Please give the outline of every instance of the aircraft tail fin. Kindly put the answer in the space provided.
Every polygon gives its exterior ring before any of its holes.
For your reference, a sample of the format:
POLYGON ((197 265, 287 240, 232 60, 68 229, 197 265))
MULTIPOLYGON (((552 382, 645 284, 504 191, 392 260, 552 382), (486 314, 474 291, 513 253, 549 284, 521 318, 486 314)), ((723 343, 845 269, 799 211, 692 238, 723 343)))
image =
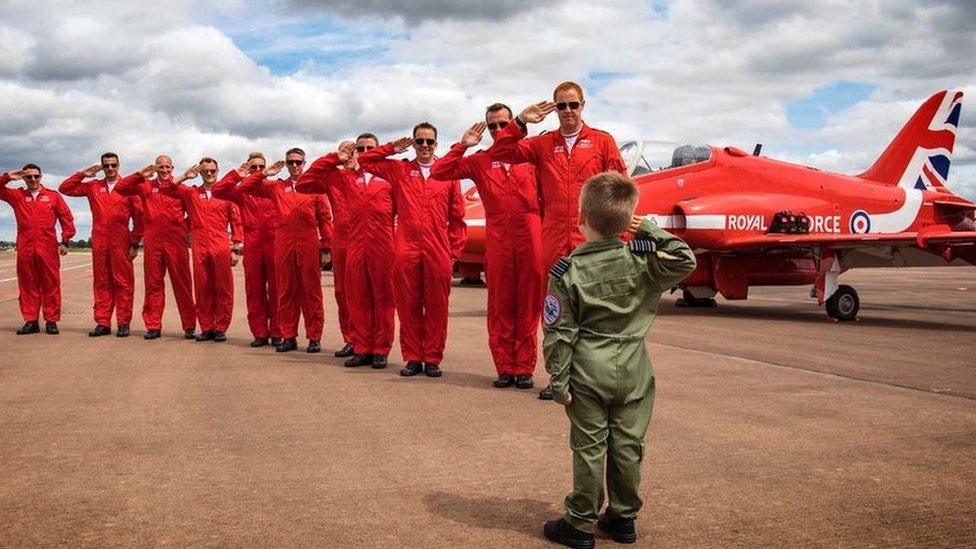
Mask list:
POLYGON ((945 190, 962 104, 963 93, 959 91, 943 90, 930 97, 914 114, 871 167, 858 177, 882 183, 910 189, 931 190, 945 190))

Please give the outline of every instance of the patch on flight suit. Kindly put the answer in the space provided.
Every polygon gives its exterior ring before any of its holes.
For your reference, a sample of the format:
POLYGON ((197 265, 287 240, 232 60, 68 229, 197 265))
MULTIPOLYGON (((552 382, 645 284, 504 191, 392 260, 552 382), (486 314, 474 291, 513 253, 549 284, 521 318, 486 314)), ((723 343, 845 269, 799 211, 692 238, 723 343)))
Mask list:
POLYGON ((549 273, 552 277, 556 278, 560 278, 567 272, 570 265, 570 261, 567 257, 563 257, 558 259, 554 265, 550 269, 549 273))
POLYGON ((629 245, 631 252, 637 254, 642 254, 653 253, 657 251, 655 242, 653 240, 646 238, 634 238, 629 245))
POLYGON ((561 304, 556 296, 550 294, 545 297, 543 312, 543 320, 545 325, 549 326, 553 324, 561 317, 562 309, 561 304))

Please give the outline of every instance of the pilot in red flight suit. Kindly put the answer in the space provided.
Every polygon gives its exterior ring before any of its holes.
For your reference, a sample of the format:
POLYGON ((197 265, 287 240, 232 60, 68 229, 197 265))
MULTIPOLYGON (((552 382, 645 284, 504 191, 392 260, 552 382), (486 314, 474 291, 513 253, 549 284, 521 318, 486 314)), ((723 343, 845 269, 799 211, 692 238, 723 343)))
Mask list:
POLYGON ((480 151, 464 158, 465 151, 479 143, 486 128, 495 136, 511 123, 512 112, 505 104, 493 104, 486 111, 486 121, 472 126, 445 156, 436 161, 431 172, 432 177, 444 179, 472 179, 484 206, 486 221, 485 263, 488 299, 487 322, 489 345, 498 375, 493 385, 500 388, 514 386, 530 390, 537 359, 538 333, 542 304, 541 224, 535 170, 531 164, 512 165, 492 159, 489 151, 480 151))
POLYGON ((242 238, 241 221, 238 209, 233 203, 216 198, 212 193, 212 187, 216 183, 218 166, 214 159, 205 156, 199 163, 174 180, 165 183, 162 187, 163 194, 180 199, 191 223, 191 246, 193 258, 193 274, 197 316, 201 331, 195 341, 226 341, 225 333, 231 322, 234 298, 234 287, 232 265, 236 263, 231 256, 231 247, 239 254, 242 238), (194 178, 199 174, 203 179, 203 184, 195 187, 182 185, 183 181, 194 178), (231 234, 228 239, 228 226, 231 234))
POLYGON ((358 160, 363 169, 390 182, 393 186, 397 215, 394 298, 400 323, 400 344, 406 365, 399 373, 404 376, 413 376, 423 371, 428 377, 439 377, 442 373, 440 366, 446 341, 448 320, 448 303, 452 274, 452 259, 459 257, 465 243, 464 201, 458 180, 440 180, 430 177, 437 137, 436 128, 428 123, 420 123, 414 129, 412 138, 403 138, 360 154, 358 160), (391 160, 385 157, 405 151, 413 143, 417 158, 410 161, 391 160))
MULTIPOLYGON (((553 91, 553 102, 544 101, 527 107, 516 118, 516 124, 510 124, 498 134, 490 151, 493 159, 514 164, 524 162, 535 166, 542 200, 542 247, 544 276, 559 258, 568 254, 584 241, 578 226, 579 196, 583 185, 591 176, 607 171, 616 171, 626 175, 627 169, 611 134, 586 126, 581 117, 585 104, 582 87, 573 82, 562 82, 553 91), (540 122, 553 110, 558 110, 560 130, 526 138, 527 124, 540 122)), ((540 399, 551 400, 552 394, 548 387, 540 391, 540 399)))
POLYGON ((18 335, 39 333, 39 312, 43 309, 46 333, 54 335, 60 333, 57 324, 60 320, 61 307, 60 268, 60 256, 67 253, 67 242, 76 234, 71 211, 61 195, 41 185, 41 170, 36 164, 28 164, 21 170, 0 174, 0 199, 10 204, 14 211, 17 226, 16 263, 20 309, 25 325, 17 331, 18 335), (26 188, 12 189, 6 186, 11 180, 25 180, 26 188), (56 220, 61 226, 61 238, 59 243, 55 231, 56 220))
POLYGON ((270 343, 278 347, 282 339, 277 316, 279 292, 275 272, 275 239, 277 220, 274 207, 268 199, 255 195, 236 192, 236 186, 247 173, 256 173, 265 169, 266 161, 263 153, 255 152, 250 154, 245 169, 230 170, 212 189, 215 197, 236 203, 242 216, 244 240, 243 259, 248 324, 253 337, 250 347, 261 347, 270 343))
POLYGON ((128 196, 135 196, 141 200, 144 214, 144 277, 145 293, 142 315, 146 329, 145 340, 152 340, 161 337, 162 321, 165 305, 165 273, 169 275, 185 339, 195 339, 196 315, 192 292, 192 282, 187 245, 189 226, 180 200, 161 193, 161 186, 172 179, 173 163, 169 156, 162 155, 156 158, 154 164, 121 179, 116 186, 116 192, 128 196), (155 172, 156 178, 148 179, 155 172))
POLYGON ((394 334, 394 308, 392 278, 395 251, 394 236, 394 198, 391 183, 362 170, 357 161, 357 155, 378 146, 378 139, 371 132, 358 136, 353 153, 332 153, 317 159, 301 177, 296 187, 301 193, 328 193, 332 196, 341 197, 350 211, 348 253, 345 275, 346 294, 349 301, 351 340, 355 354, 345 362, 345 367, 368 366, 378 369, 386 368, 394 334))
POLYGON ((106 153, 101 156, 101 163, 74 174, 60 184, 59 190, 64 196, 87 197, 92 214, 93 224, 91 237, 93 268, 94 319, 97 325, 88 333, 91 338, 111 334, 111 319, 114 310, 116 316, 118 337, 127 337, 130 333, 134 293, 134 276, 133 261, 138 251, 138 245, 142 238, 142 206, 138 198, 125 196, 116 191, 115 187, 119 180, 119 157, 113 153, 106 153), (105 179, 84 179, 94 177, 100 170, 105 172, 105 179), (130 232, 130 218, 133 226, 130 232))
POLYGON ((324 325, 324 310, 321 277, 321 268, 329 259, 329 249, 332 230, 332 215, 327 196, 302 194, 295 190, 295 185, 303 170, 305 152, 294 147, 286 153, 286 160, 277 162, 266 170, 253 172, 237 185, 236 190, 244 195, 254 195, 270 200, 277 215, 277 232, 275 236, 275 269, 277 280, 279 310, 278 320, 283 342, 276 347, 277 352, 296 351, 299 314, 304 317, 308 342, 307 353, 318 353, 324 325), (267 179, 279 172, 287 164, 289 177, 277 180, 267 179))

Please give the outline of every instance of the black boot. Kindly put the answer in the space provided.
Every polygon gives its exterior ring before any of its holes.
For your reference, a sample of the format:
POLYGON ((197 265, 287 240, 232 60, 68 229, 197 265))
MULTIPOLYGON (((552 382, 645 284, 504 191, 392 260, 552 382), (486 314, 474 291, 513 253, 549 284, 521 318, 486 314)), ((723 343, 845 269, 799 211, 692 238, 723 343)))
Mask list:
POLYGON ((319 353, 321 350, 320 342, 317 340, 309 340, 309 342, 306 351, 308 353, 314 354, 315 353, 319 353))
POLYGON ((506 374, 502 374, 493 382, 493 386, 497 388, 507 388, 512 386, 515 382, 513 376, 506 374))
POLYGON ((418 361, 408 361, 405 366, 405 367, 400 370, 399 375, 406 377, 411 377, 423 372, 423 364, 418 361))
POLYGON ((524 374, 515 376, 515 386, 519 389, 533 389, 534 385, 533 379, 531 375, 524 374))
POLYGON ((184 329, 184 338, 188 340, 195 340, 196 338, 195 330, 194 328, 184 329))
POLYGON ((373 369, 383 369, 387 368, 388 364, 388 359, 386 355, 375 355, 373 359, 372 366, 373 369))
POLYGON ((214 331, 213 341, 218 342, 223 342, 227 340, 227 338, 224 332, 220 331, 214 331))
POLYGON ((283 339, 280 344, 275 348, 276 352, 281 353, 297 350, 297 339, 293 338, 289 338, 287 339, 283 339))
POLYGON ((38 321, 29 321, 24 324, 22 328, 18 329, 16 333, 18 335, 25 335, 39 333, 39 325, 38 321))
POLYGON ((130 334, 130 328, 128 324, 119 324, 117 327, 116 335, 120 338, 128 337, 130 334))
POLYGON ((199 342, 207 341, 211 341, 214 339, 215 333, 214 331, 201 331, 199 335, 196 336, 195 340, 199 342))
POLYGON ((603 514, 599 517, 597 525, 599 529, 611 536, 615 542, 625 544, 635 543, 637 538, 634 519, 630 519, 620 518, 613 515, 608 511, 603 514))
POLYGON ((282 338, 278 337, 272 337, 271 340, 271 344, 274 348, 275 347, 279 346, 282 342, 282 338))
POLYGON ((425 363, 424 366, 425 375, 428 377, 442 377, 442 371, 438 364, 430 363, 425 363))
POLYGON ((554 395, 551 386, 547 386, 539 392, 539 399, 542 400, 550 400, 550 401, 554 399, 554 395))
POLYGON ((148 330, 144 336, 144 340, 152 340, 157 339, 161 337, 161 330, 157 330, 148 330))
POLYGON ((92 329, 88 333, 89 337, 99 337, 111 334, 111 331, 110 327, 102 325, 97 325, 92 329))
POLYGON ((357 354, 352 356, 352 357, 345 361, 344 366, 347 367, 356 367, 365 366, 373 364, 374 356, 370 354, 357 354))
POLYGON ((350 343, 346 343, 343 348, 335 352, 334 356, 338 358, 347 358, 352 356, 355 354, 353 345, 350 343))
POLYGON ((551 541, 577 549, 592 549, 595 545, 595 539, 593 534, 578 530, 563 519, 553 521, 549 521, 544 524, 543 532, 545 537, 551 541))
POLYGON ((250 343, 250 347, 255 348, 266 346, 269 342, 268 338, 256 338, 250 343))
POLYGON ((56 322, 47 321, 45 325, 45 332, 51 335, 55 335, 59 334, 59 328, 56 322))

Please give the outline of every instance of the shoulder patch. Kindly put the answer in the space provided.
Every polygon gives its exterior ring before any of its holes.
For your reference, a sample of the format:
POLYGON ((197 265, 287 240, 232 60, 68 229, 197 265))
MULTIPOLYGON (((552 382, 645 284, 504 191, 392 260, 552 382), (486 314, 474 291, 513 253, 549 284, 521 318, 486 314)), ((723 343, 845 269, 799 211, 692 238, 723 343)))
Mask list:
POLYGON ((544 300, 543 315, 543 321, 546 326, 550 326, 556 322, 561 317, 562 307, 558 298, 552 294, 548 294, 544 300))
POLYGON ((629 244, 629 247, 632 253, 637 254, 641 254, 656 253, 657 251, 655 242, 653 240, 646 238, 633 238, 629 244))
POLYGON ((556 278, 560 278, 567 272, 570 265, 570 261, 568 257, 562 257, 550 268, 549 273, 552 277, 556 278))

